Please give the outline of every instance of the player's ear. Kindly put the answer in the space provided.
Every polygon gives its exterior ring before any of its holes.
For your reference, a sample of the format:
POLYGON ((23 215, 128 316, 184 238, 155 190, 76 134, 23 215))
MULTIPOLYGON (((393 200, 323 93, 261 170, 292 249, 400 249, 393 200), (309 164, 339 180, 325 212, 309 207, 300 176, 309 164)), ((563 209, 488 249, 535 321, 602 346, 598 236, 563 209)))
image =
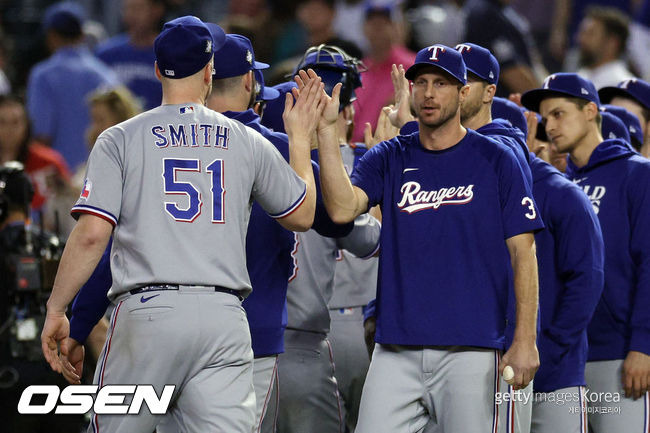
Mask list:
POLYGON ((594 102, 589 102, 584 106, 582 110, 585 114, 588 120, 590 121, 596 118, 599 113, 599 110, 597 106, 594 102))
POLYGON ((251 91, 253 88, 253 72, 252 70, 245 74, 244 77, 244 84, 246 91, 251 91))
POLYGON ((489 84, 485 86, 483 94, 483 102, 486 103, 490 103, 492 102, 496 92, 496 85, 493 84, 489 84))
POLYGON ((467 84, 460 86, 460 88, 459 93, 461 102, 465 100, 468 95, 470 90, 470 86, 467 84))
POLYGON ((156 78, 160 81, 162 81, 162 74, 161 74, 156 60, 154 64, 155 74, 156 78))
POLYGON ((203 74, 203 79, 206 84, 209 84, 212 80, 213 74, 212 74, 214 67, 213 60, 212 60, 204 67, 203 74))

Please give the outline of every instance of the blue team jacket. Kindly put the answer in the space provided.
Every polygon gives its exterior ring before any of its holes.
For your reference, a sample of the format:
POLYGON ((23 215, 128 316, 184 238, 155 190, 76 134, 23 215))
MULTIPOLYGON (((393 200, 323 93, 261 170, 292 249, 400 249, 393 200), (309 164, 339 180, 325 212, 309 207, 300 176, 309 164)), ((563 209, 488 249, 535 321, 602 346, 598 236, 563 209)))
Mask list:
POLYGON ((579 168, 569 159, 566 176, 584 190, 591 202, 601 225, 605 248, 605 261, 604 290, 588 329, 589 361, 624 359, 630 350, 650 354, 650 224, 648 220, 650 213, 650 161, 640 156, 623 141, 614 139, 604 141, 595 149, 586 166, 579 168))
POLYGON ((584 372, 587 359, 587 328, 602 293, 604 281, 603 276, 604 248, 600 225, 589 200, 582 190, 564 177, 557 169, 532 155, 530 165, 533 177, 533 194, 546 229, 535 234, 538 264, 539 284, 539 301, 541 329, 537 339, 541 365, 534 379, 534 391, 549 392, 568 387, 585 385, 584 372))
MULTIPOLYGON (((258 204, 253 203, 246 240, 247 265, 253 291, 244 301, 243 306, 247 313, 254 356, 259 357, 282 353, 284 349, 283 334, 287 324, 286 295, 288 280, 293 270, 293 261, 291 255, 294 244, 294 234, 285 229, 267 214, 258 204)), ((106 295, 112 284, 110 268, 110 243, 92 276, 80 291, 73 304, 70 336, 83 343, 95 324, 100 320, 110 302, 106 295)), ((289 159, 288 138, 286 134, 273 132, 259 123, 259 117, 252 109, 242 112, 224 112, 225 116, 237 120, 259 132, 275 146, 285 159, 289 159)), ((328 216, 320 194, 320 188, 317 181, 317 207, 313 228, 322 236, 337 237, 347 236, 353 227, 353 223, 341 225, 334 224, 328 216)), ((312 163, 315 179, 318 180, 319 176, 317 164, 312 163)))

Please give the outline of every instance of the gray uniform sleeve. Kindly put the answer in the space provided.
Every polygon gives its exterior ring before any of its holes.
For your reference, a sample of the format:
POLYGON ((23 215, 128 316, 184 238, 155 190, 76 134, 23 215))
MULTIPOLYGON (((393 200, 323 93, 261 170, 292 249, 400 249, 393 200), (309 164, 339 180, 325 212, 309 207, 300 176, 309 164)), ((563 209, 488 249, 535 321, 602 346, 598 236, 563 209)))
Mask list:
POLYGON ((255 177, 253 189, 253 196, 269 215, 274 218, 281 218, 287 216, 300 206, 305 199, 306 191, 306 186, 304 182, 294 171, 284 159, 278 150, 266 139, 256 133, 251 135, 252 139, 256 141, 253 146, 254 151, 255 177))
POLYGON ((79 214, 84 213, 92 214, 108 221, 114 226, 117 224, 121 208, 123 185, 123 167, 120 149, 118 141, 122 139, 119 129, 111 128, 112 134, 108 130, 101 134, 93 148, 89 157, 84 184, 79 198, 71 211, 73 217, 78 218, 79 214))
POLYGON ((337 246, 341 249, 345 249, 357 256, 361 258, 367 258, 372 256, 378 251, 380 244, 380 239, 381 225, 377 219, 366 213, 357 217, 354 222, 354 229, 345 237, 337 239, 337 246))

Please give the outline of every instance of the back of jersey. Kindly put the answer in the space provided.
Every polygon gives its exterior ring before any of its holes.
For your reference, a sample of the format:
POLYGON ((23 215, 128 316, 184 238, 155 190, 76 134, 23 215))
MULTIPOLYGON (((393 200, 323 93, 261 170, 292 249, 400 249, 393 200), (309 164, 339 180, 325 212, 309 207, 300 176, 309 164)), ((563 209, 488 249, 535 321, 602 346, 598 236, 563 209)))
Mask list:
POLYGON ((254 131, 198 104, 160 106, 107 130, 99 137, 90 157, 84 188, 73 211, 94 214, 116 225, 111 261, 113 285, 109 296, 114 297, 135 287, 153 283, 216 285, 249 292, 250 284, 246 269, 244 244, 253 196, 273 216, 279 216, 299 205, 304 194, 304 183, 298 178, 271 144, 254 131))

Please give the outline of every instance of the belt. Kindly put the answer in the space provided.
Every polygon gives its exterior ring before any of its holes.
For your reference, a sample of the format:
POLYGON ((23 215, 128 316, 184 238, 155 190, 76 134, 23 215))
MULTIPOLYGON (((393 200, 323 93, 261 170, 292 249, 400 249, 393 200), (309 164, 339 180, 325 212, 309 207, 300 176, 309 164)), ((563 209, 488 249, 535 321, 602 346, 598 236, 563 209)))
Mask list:
POLYGON ((134 295, 146 292, 155 291, 161 291, 172 290, 177 291, 181 288, 189 287, 202 288, 222 293, 230 294, 236 297, 242 302, 244 298, 238 290, 231 289, 219 286, 195 286, 189 285, 167 284, 152 284, 150 285, 144 286, 133 289, 128 292, 132 295, 134 295))

